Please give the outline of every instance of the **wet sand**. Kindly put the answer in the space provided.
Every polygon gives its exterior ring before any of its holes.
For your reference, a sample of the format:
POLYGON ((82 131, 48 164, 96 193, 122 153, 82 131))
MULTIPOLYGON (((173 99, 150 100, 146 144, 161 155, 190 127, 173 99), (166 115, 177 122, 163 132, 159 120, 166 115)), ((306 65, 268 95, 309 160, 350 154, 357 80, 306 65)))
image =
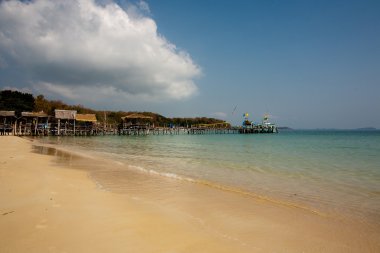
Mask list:
POLYGON ((126 168, 111 161, 100 161, 41 150, 40 153, 55 154, 55 156, 38 154, 29 140, 11 136, 0 137, 0 252, 380 252, 380 228, 354 220, 345 220, 335 216, 298 207, 204 185, 149 174, 126 168))

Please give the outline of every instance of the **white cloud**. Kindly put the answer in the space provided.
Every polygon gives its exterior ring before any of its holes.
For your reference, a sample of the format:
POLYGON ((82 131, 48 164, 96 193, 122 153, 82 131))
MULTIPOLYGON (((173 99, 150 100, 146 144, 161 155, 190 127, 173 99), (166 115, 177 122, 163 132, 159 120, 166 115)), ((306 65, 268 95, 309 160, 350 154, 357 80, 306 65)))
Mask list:
MULTIPOLYGON (((201 75, 201 71, 188 54, 178 49, 157 32, 156 22, 152 18, 142 15, 132 15, 113 2, 98 4, 92 0, 68 0, 64 1, 44 0, 38 0, 30 2, 10 1, 0 2, 0 55, 2 72, 24 75, 33 88, 41 92, 45 90, 71 99, 92 100, 96 98, 101 99, 109 99, 114 97, 141 100, 181 99, 189 97, 197 92, 197 87, 193 80, 201 75)), ((149 7, 146 2, 140 1, 137 8, 146 12, 150 12, 149 7)))
POLYGON ((148 4, 144 1, 140 0, 138 3, 139 8, 144 11, 148 13, 150 13, 150 9, 148 4))

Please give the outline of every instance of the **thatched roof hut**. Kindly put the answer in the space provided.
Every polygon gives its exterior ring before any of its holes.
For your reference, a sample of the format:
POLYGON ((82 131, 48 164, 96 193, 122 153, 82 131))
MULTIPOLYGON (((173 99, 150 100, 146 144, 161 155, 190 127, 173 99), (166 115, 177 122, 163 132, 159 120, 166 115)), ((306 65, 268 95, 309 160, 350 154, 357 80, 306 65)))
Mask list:
POLYGON ((137 113, 136 113, 122 117, 121 118, 123 121, 127 119, 152 119, 152 117, 137 113))
POLYGON ((26 117, 41 118, 47 118, 48 116, 47 114, 42 111, 40 112, 23 112, 21 113, 22 117, 26 117))
POLYGON ((95 114, 76 114, 76 118, 74 118, 78 121, 85 122, 97 122, 97 119, 95 114))
POLYGON ((76 117, 77 111, 75 110, 55 110, 55 118, 58 119, 67 119, 72 120, 70 119, 74 120, 76 117))
POLYGON ((15 117, 15 111, 0 111, 0 116, 3 117, 15 117))

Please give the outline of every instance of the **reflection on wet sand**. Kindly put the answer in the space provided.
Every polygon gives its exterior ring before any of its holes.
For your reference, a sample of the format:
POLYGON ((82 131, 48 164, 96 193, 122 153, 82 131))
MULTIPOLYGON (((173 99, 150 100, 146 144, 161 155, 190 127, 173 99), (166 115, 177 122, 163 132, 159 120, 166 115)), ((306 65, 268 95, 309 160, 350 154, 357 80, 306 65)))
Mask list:
POLYGON ((357 252, 364 247, 368 252, 379 247, 378 240, 380 236, 379 228, 358 221, 344 219, 338 216, 332 216, 278 201, 258 197, 253 194, 241 194, 240 192, 222 189, 208 185, 172 177, 165 177, 134 168, 128 165, 102 158, 92 159, 73 154, 50 147, 35 146, 34 151, 38 153, 56 156, 57 165, 87 171, 92 179, 96 181, 101 188, 123 195, 127 198, 164 211, 168 213, 175 213, 175 218, 190 220, 191 225, 220 239, 236 243, 247 249, 252 249, 258 251, 292 249, 291 252, 343 252, 349 249, 357 252))

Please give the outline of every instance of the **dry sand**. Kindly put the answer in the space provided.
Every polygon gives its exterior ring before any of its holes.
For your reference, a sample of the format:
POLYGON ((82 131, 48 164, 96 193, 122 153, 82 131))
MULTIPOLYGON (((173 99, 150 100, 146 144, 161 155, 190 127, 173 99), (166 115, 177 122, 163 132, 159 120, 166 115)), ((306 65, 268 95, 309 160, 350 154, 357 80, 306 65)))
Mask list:
MULTIPOLYGON (((55 157, 32 153, 32 141, 12 136, 1 136, 0 141, 0 252, 163 252, 167 253, 174 252, 380 252, 379 239, 379 229, 341 221, 296 208, 281 205, 208 187, 182 183, 171 202, 154 198, 149 201, 150 191, 143 193, 144 201, 131 195, 103 190, 90 178, 88 172, 64 168, 53 161, 55 157)), ((164 191, 153 193, 166 195, 164 191)), ((134 180, 139 180, 138 175, 134 180)))

